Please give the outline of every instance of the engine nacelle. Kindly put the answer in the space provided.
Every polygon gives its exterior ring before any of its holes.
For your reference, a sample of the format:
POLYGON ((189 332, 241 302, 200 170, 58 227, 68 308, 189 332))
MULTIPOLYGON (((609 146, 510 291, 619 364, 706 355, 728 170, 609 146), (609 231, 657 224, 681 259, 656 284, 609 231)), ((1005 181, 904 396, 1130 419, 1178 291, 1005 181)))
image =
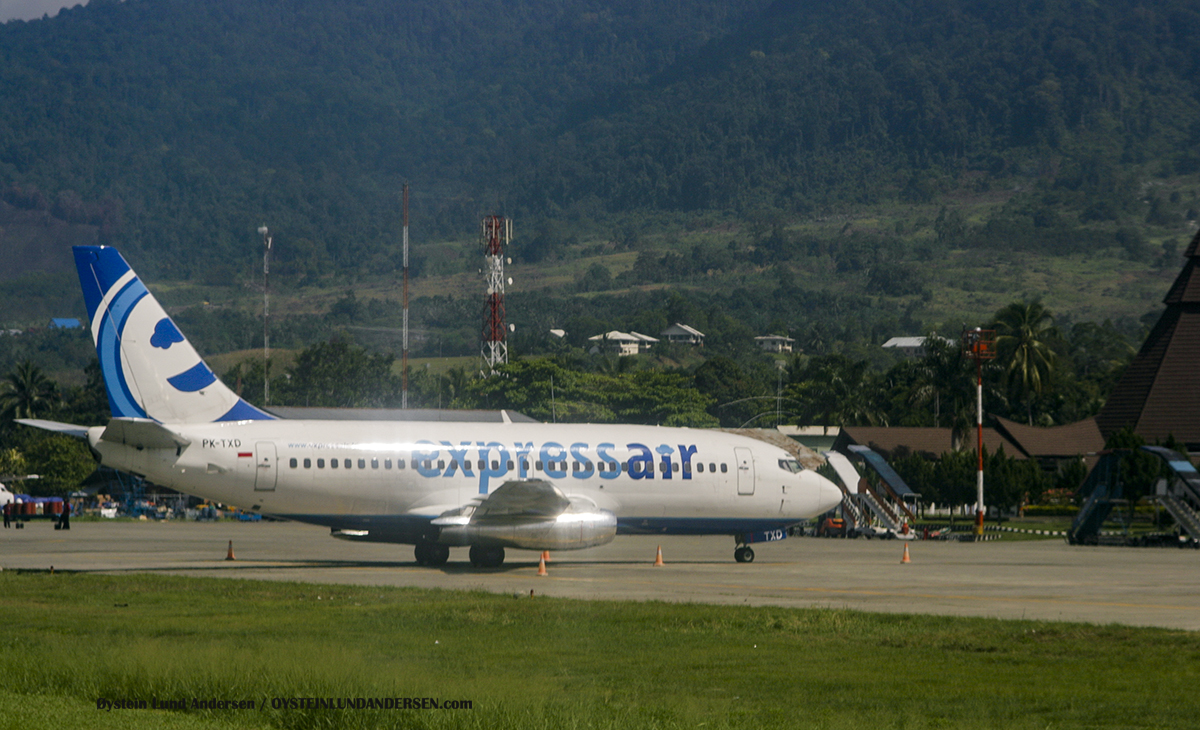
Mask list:
POLYGON ((509 521, 483 521, 474 523, 442 525, 437 542, 447 545, 456 546, 477 545, 507 547, 536 550, 573 550, 603 545, 612 541, 616 535, 617 519, 611 511, 594 508, 578 511, 572 507, 556 517, 537 519, 521 519, 509 521))

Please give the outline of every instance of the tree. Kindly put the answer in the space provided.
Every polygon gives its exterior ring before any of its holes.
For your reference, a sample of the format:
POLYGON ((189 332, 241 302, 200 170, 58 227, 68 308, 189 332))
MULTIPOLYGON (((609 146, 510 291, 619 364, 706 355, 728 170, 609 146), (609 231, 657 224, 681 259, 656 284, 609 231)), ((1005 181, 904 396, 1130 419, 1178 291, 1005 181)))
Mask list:
POLYGON ((54 408, 59 400, 56 384, 45 376, 40 369, 27 359, 7 376, 0 391, 0 406, 5 419, 26 418, 35 418, 46 413, 54 408))
POLYGON ((863 425, 887 425, 887 413, 883 407, 884 397, 878 376, 869 370, 867 361, 854 362, 840 354, 811 358, 804 368, 792 374, 792 383, 785 388, 784 395, 802 404, 800 417, 804 423, 828 426, 863 425))
POLYGON ((1033 425, 1032 406, 1034 397, 1041 395, 1054 370, 1057 356, 1047 342, 1057 334, 1052 325, 1053 317, 1039 301, 1015 302, 997 312, 992 325, 997 333, 997 349, 1006 373, 1008 387, 1026 403, 1028 424, 1033 425))
POLYGON ((84 440, 64 436, 37 434, 22 449, 29 471, 38 474, 40 478, 26 483, 32 493, 47 496, 64 496, 77 487, 97 466, 84 440))
POLYGON ((299 353, 289 371, 290 379, 275 381, 280 389, 279 400, 281 404, 318 407, 387 407, 397 403, 399 390, 398 379, 391 372, 394 356, 387 354, 373 354, 361 347, 342 341, 330 341, 316 344, 299 353))

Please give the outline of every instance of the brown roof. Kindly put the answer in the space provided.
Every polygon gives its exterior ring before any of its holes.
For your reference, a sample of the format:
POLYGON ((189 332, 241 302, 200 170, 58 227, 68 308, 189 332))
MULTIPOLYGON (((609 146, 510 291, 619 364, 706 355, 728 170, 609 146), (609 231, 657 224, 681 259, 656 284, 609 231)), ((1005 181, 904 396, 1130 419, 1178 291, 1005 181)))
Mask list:
POLYGON ((996 416, 998 430, 1025 455, 1032 458, 1043 457, 1068 458, 1074 456, 1094 453, 1103 449, 1105 441, 1094 418, 1090 418, 1071 424, 1049 428, 1033 427, 1002 418, 996 416))
MULTIPOLYGON (((926 454, 935 458, 952 450, 951 429, 926 427, 843 427, 833 447, 837 451, 849 444, 858 444, 867 446, 889 458, 897 447, 903 446, 913 452, 926 454)), ((1002 446, 1007 455, 1019 459, 1027 458, 1019 448, 1010 443, 994 429, 984 428, 983 433, 984 446, 989 453, 994 453, 1002 446)), ((973 428, 971 433, 964 439, 963 448, 973 449, 977 437, 973 428)))
POLYGON ((1126 371, 1095 421, 1106 438, 1126 426, 1132 426, 1137 434, 1150 441, 1162 440, 1171 435, 1193 448, 1200 448, 1200 372, 1197 365, 1200 361, 1200 232, 1186 250, 1187 262, 1164 300, 1168 307, 1151 332, 1134 361, 1126 371))

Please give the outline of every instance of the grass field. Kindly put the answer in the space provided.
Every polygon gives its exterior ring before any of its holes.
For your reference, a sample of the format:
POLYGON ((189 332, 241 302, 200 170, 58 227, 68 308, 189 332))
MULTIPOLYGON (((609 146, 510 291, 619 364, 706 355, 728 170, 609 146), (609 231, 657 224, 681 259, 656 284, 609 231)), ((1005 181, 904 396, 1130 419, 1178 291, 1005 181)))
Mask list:
POLYGON ((0 727, 157 727, 683 728, 950 728, 1149 728, 1190 726, 1200 709, 1194 688, 1200 669, 1200 636, 1186 632, 1107 626, 857 613, 851 611, 600 602, 396 588, 329 586, 173 577, 27 573, 0 573, 0 605, 5 627, 0 649, 0 727), (472 709, 424 710, 274 708, 272 698, 352 698, 419 697, 471 701, 472 709), (97 710, 99 700, 253 700, 255 710, 97 710))

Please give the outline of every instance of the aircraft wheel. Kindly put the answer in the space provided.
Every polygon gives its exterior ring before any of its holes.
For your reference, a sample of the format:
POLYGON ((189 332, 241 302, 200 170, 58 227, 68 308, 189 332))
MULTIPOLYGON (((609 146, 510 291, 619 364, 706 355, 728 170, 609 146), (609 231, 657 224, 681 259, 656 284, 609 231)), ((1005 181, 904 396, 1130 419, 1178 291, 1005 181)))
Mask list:
POLYGON ((749 563, 754 561, 754 552, 749 546, 743 546, 735 549, 735 560, 740 563, 749 563))
POLYGON ((469 558, 472 565, 477 568, 492 568, 499 567, 503 563, 505 556, 504 547, 482 546, 475 545, 470 547, 469 554, 469 558))
POLYGON ((424 566, 439 566, 443 565, 448 561, 449 555, 449 547, 441 544, 429 542, 416 543, 414 550, 415 557, 418 564, 424 566))
POLYGON ((429 565, 437 567, 445 565, 449 559, 450 551, 449 546, 436 543, 431 543, 429 546, 429 565))

